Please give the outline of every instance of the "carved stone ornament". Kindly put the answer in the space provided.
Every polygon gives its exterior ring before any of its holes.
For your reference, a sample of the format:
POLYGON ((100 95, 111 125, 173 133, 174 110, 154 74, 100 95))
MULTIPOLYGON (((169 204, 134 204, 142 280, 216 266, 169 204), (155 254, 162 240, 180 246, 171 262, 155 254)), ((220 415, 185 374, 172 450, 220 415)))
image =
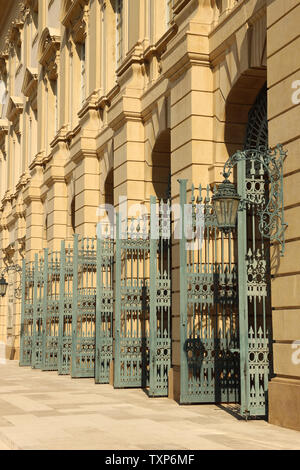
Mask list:
POLYGON ((7 75, 7 66, 8 56, 9 56, 7 51, 0 53, 0 75, 2 78, 3 80, 7 75))
POLYGON ((38 12, 38 0, 24 0, 24 6, 28 8, 31 8, 34 12, 38 12))
POLYGON ((9 99, 7 110, 7 114, 6 115, 9 121, 14 122, 15 122, 23 110, 23 102, 21 98, 12 96, 9 99))
POLYGON ((82 18, 74 25, 73 32, 73 38, 75 43, 82 43, 85 41, 86 37, 87 23, 84 18, 82 18))
POLYGON ((21 30, 23 26, 24 22, 20 19, 19 19, 12 22, 12 25, 9 31, 8 36, 8 40, 10 43, 10 44, 15 46, 16 47, 20 47, 21 45, 21 30))
POLYGON ((9 124, 7 120, 8 119, 0 119, 0 140, 5 136, 8 134, 9 124))
POLYGON ((45 28, 41 36, 40 45, 40 57, 39 61, 44 67, 46 72, 51 80, 56 80, 58 75, 58 67, 60 52, 59 54, 60 46, 60 36, 59 31, 51 28, 45 28))
POLYGON ((38 85, 38 72, 36 68, 27 67, 24 74, 24 78, 22 88, 22 93, 27 97, 31 97, 36 94, 38 85))
POLYGON ((63 25, 72 32, 73 38, 75 43, 81 43, 85 41, 86 35, 87 23, 86 19, 88 6, 88 0, 70 0, 65 3, 65 8, 64 10, 65 14, 62 20, 63 25))

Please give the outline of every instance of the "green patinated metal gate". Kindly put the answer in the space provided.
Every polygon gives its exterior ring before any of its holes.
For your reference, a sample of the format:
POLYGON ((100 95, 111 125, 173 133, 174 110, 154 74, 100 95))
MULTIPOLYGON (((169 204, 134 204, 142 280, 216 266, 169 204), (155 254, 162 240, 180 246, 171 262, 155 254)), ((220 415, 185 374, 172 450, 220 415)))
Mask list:
POLYGON ((114 372, 114 386, 118 388, 129 387, 145 387, 149 385, 149 251, 150 247, 149 236, 149 220, 147 216, 140 219, 132 219, 128 222, 126 217, 123 221, 117 213, 116 238, 116 275, 115 298, 115 349, 114 372))
POLYGON ((113 290, 114 268, 114 241, 111 232, 106 232, 102 238, 97 237, 97 281, 96 304, 96 352, 95 383, 108 383, 110 375, 110 365, 113 358, 113 328, 114 294, 113 290))
POLYGON ((43 309, 44 287, 44 280, 46 277, 46 267, 44 263, 44 259, 36 254, 34 260, 34 275, 33 298, 33 325, 32 348, 32 353, 31 364, 33 368, 42 368, 43 343, 43 309))
POLYGON ((170 201, 165 202, 161 201, 157 207, 155 198, 151 197, 150 202, 151 206, 150 217, 151 226, 150 233, 151 234, 150 241, 150 358, 149 396, 168 396, 168 376, 171 365, 171 239, 171 222, 170 201))
POLYGON ((268 406, 268 383, 272 375, 272 337, 271 294, 270 283, 271 277, 270 254, 270 241, 274 242, 273 253, 279 255, 279 246, 283 255, 284 250, 284 233, 285 229, 283 203, 283 162, 286 154, 280 145, 273 150, 267 148, 249 149, 242 152, 238 152, 230 158, 226 166, 226 172, 237 163, 238 171, 238 191, 242 198, 242 202, 238 216, 239 294, 240 336, 241 362, 241 414, 246 417, 266 415, 268 406))
POLYGON ((60 311, 59 307, 60 293, 60 252, 56 251, 49 253, 48 249, 44 249, 44 283, 43 306, 43 328, 42 351, 42 370, 58 370, 59 337, 59 329, 60 311))
POLYGON ((74 235, 73 260, 73 304, 72 308, 73 312, 72 319, 72 360, 71 377, 95 377, 95 335, 96 313, 96 238, 82 238, 80 245, 78 242, 78 235, 74 235))
POLYGON ((169 203, 156 205, 155 198, 151 197, 151 215, 138 218, 126 219, 122 220, 117 213, 116 245, 115 327, 114 386, 118 388, 125 387, 149 387, 149 396, 159 396, 167 395, 168 389, 168 374, 171 363, 171 272, 170 211, 169 203))
POLYGON ((234 241, 231 235, 226 236, 218 230, 216 217, 213 211, 211 202, 212 192, 208 186, 204 191, 200 185, 198 189, 192 186, 190 201, 187 205, 187 180, 180 180, 180 192, 182 227, 180 243, 180 300, 181 322, 181 388, 180 403, 223 402, 237 402, 239 398, 239 326, 237 292, 237 271, 236 258, 234 254, 234 241))
POLYGON ((22 267, 22 300, 21 323, 20 348, 20 366, 31 366, 32 354, 33 322, 33 309, 34 287, 34 262, 26 262, 23 258, 22 267))
POLYGON ((66 247, 64 239, 61 243, 60 283, 59 314, 59 337, 58 360, 58 373, 61 375, 70 375, 72 348, 72 322, 73 300, 73 251, 70 245, 66 247))
MULTIPOLYGON (((285 153, 280 145, 273 149, 268 149, 267 92, 266 85, 259 94, 255 104, 250 111, 244 150, 236 152, 224 165, 223 176, 228 179, 234 166, 237 166, 237 191, 241 199, 238 214, 237 233, 225 235, 218 230, 216 216, 211 202, 212 190, 208 187, 204 196, 201 185, 198 191, 192 186, 189 209, 191 214, 189 220, 181 219, 183 236, 180 243, 180 304, 181 326, 181 390, 180 399, 182 403, 201 402, 235 402, 240 404, 239 413, 245 417, 266 415, 268 403, 268 383, 272 373, 272 342, 270 284, 271 271, 270 262, 270 247, 273 243, 273 253, 279 252, 278 247, 284 252, 284 233, 285 229, 283 203, 283 164, 285 153), (185 229, 190 228, 190 238, 198 234, 197 241, 187 250, 185 229)), ((187 200, 187 182, 183 179, 180 183, 181 207, 183 213, 187 200)))

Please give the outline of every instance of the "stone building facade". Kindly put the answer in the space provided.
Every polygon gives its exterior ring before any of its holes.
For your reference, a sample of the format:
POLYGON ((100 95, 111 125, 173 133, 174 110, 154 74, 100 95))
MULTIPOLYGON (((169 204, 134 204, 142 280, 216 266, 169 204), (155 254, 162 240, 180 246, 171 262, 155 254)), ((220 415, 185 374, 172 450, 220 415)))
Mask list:
MULTIPOLYGON (((33 259, 34 254, 46 247, 58 250, 62 239, 70 239, 75 232, 84 237, 96 235, 97 209, 100 203, 112 203, 118 209, 120 197, 127 196, 129 203, 148 203, 151 194, 162 197, 170 190, 173 203, 179 200, 178 178, 186 178, 191 183, 213 184, 221 181, 221 170, 228 157, 244 145, 249 112, 267 82, 269 146, 282 143, 288 154, 284 166, 284 189, 286 220, 286 254, 272 272, 272 304, 275 378, 271 379, 269 395, 269 419, 273 423, 300 430, 300 365, 291 358, 300 337, 300 281, 299 184, 300 166, 298 155, 300 148, 299 126, 300 108, 294 97, 300 78, 298 23, 300 19, 300 0, 22 0, 8 2, 1 1, 0 45, 1 105, 0 136, 0 266, 21 263, 22 258, 33 259)), ((0 302, 0 341, 5 342, 7 358, 18 359, 20 328, 20 301, 13 296, 18 274, 10 273, 8 294, 0 302)), ((174 241, 172 262, 173 282, 172 300, 173 338, 171 394, 175 399, 178 395, 180 361, 179 356, 179 266, 178 245, 174 241)))

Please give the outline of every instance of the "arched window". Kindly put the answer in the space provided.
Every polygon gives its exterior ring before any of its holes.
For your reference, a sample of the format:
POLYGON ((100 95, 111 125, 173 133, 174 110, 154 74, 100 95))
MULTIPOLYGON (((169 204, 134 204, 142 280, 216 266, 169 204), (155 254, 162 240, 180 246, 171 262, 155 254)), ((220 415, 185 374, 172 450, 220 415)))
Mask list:
POLYGON ((76 225, 76 220, 75 203, 75 195, 72 199, 70 208, 71 216, 71 225, 73 233, 75 233, 76 225))

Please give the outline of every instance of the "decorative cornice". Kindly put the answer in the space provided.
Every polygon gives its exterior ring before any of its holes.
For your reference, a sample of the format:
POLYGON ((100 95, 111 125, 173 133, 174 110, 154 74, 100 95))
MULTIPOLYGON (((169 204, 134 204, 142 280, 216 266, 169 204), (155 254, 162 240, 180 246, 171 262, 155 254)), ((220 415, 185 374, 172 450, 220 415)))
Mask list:
POLYGON ((95 149, 85 148, 81 148, 71 157, 71 161, 76 165, 84 158, 97 158, 97 152, 95 149))
MULTIPOLYGON (((18 250, 23 259, 24 255, 25 257, 26 240, 26 235, 23 236, 18 238, 17 237, 18 249, 18 250)), ((26 207, 24 210, 24 218, 26 214, 26 207)))
POLYGON ((34 96, 37 92, 38 84, 38 72, 36 68, 33 68, 27 67, 25 71, 24 76, 22 88, 22 92, 26 97, 30 97, 34 96))
POLYGON ((7 119, 0 119, 0 139, 1 139, 8 134, 9 127, 9 123, 7 119))
POLYGON ((81 128, 80 124, 79 124, 73 129, 68 131, 66 135, 66 140, 69 147, 71 146, 71 143, 75 136, 80 132, 81 128))
POLYGON ((85 101, 82 107, 79 111, 78 113, 78 117, 81 119, 88 111, 93 110, 97 110, 99 106, 98 107, 99 98, 99 94, 98 90, 96 91, 94 91, 85 101))
POLYGON ((50 144, 51 148, 53 148, 61 142, 66 143, 67 145, 68 141, 67 137, 68 131, 68 125, 63 125, 59 130, 54 138, 51 142, 50 144))
POLYGON ((2 251, 4 255, 4 258, 7 259, 7 260, 12 258, 15 252, 14 242, 11 243, 7 245, 8 246, 2 248, 2 251))
POLYGON ((75 43, 84 43, 85 39, 86 39, 87 29, 87 20, 84 18, 82 18, 76 22, 74 26, 72 31, 73 33, 73 38, 75 43))
POLYGON ((175 15, 179 13, 190 1, 191 0, 173 0, 173 7, 172 5, 173 12, 175 15))
POLYGON ((10 29, 9 29, 7 38, 10 44, 15 46, 16 47, 20 47, 21 45, 21 29, 23 28, 24 22, 24 21, 20 19, 17 19, 12 22, 10 29))
POLYGON ((24 2, 25 7, 30 8, 32 8, 33 11, 37 13, 38 11, 38 0, 23 0, 24 2))
POLYGON ((180 76, 186 72, 190 67, 195 66, 210 67, 210 62, 208 46, 208 39, 206 45, 206 51, 204 46, 201 52, 198 47, 198 41, 194 40, 199 37, 199 32, 196 30, 182 30, 180 33, 164 53, 161 58, 162 66, 162 75, 172 81, 176 80, 180 76), (181 54, 178 56, 178 44, 180 44, 181 54))
POLYGON ((12 192, 8 189, 5 193, 2 199, 2 203, 3 205, 7 202, 9 202, 10 204, 12 197, 12 192))
POLYGON ((9 121, 14 122, 19 116, 23 111, 23 105, 24 107, 23 100, 19 97, 11 96, 9 99, 6 116, 7 117, 9 121))
POLYGON ((65 27, 71 31, 73 36, 74 42, 80 43, 84 42, 86 37, 87 21, 87 11, 89 0, 70 0, 66 6, 67 8, 64 16, 62 19, 62 23, 65 27))
POLYGON ((29 166, 29 170, 31 171, 35 169, 35 167, 39 167, 43 166, 43 152, 38 152, 29 166))
POLYGON ((51 80, 56 80, 58 75, 58 66, 60 43, 60 34, 58 30, 51 28, 45 28, 41 36, 39 47, 39 60, 40 64, 44 67, 48 75, 51 80))
POLYGON ((108 111, 108 123, 109 127, 115 131, 124 125, 127 121, 134 121, 138 122, 142 121, 142 115, 140 107, 141 103, 140 99, 137 97, 131 97, 123 95, 114 103, 108 111))
POLYGON ((140 64, 140 65, 144 63, 143 49, 141 44, 137 43, 128 53, 126 57, 120 66, 116 71, 117 78, 124 74, 125 71, 133 64, 140 64))
POLYGON ((3 79, 7 76, 7 64, 8 58, 9 56, 8 51, 3 51, 5 52, 0 53, 0 74, 3 79))
POLYGON ((48 189, 52 187, 55 183, 60 183, 65 182, 64 168, 64 164, 60 165, 62 166, 54 165, 50 165, 45 169, 44 173, 44 177, 43 186, 47 187, 48 189))
POLYGON ((30 179, 30 177, 28 173, 23 173, 20 177, 18 182, 16 186, 16 193, 19 193, 26 185, 30 179))
POLYGON ((117 84, 107 93, 106 98, 108 102, 108 106, 110 106, 112 101, 118 94, 120 90, 120 88, 119 84, 117 84))
POLYGON ((170 41, 176 34, 178 30, 178 26, 175 24, 173 24, 160 39, 156 42, 155 47, 156 50, 159 55, 161 55, 166 51, 167 47, 167 46, 170 41))

